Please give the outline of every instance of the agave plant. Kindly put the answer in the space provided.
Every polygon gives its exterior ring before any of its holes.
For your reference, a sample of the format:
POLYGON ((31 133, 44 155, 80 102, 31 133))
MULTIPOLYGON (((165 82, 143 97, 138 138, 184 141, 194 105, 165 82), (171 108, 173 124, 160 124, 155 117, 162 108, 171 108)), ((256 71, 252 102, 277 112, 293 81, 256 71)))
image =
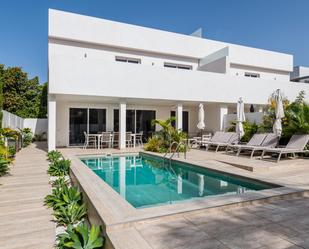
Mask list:
POLYGON ((75 187, 69 187, 65 185, 64 186, 56 188, 52 190, 52 194, 45 197, 45 203, 48 207, 52 207, 55 211, 61 207, 65 207, 72 204, 76 203, 77 204, 82 204, 82 196, 80 191, 75 187))
POLYGON ((55 162, 61 159, 62 158, 62 154, 58 151, 54 150, 47 153, 47 160, 51 162, 55 162))
POLYGON ((87 209, 85 204, 83 204, 81 205, 75 202, 65 206, 61 206, 56 210, 54 211, 54 215, 56 219, 58 224, 65 225, 73 225, 83 220, 87 213, 87 209))
POLYGON ((0 159, 0 176, 2 176, 8 173, 9 169, 9 161, 4 159, 0 159))
POLYGON ((75 228, 71 225, 69 225, 66 231, 66 233, 61 234, 57 236, 57 243, 58 241, 57 248, 60 249, 67 249, 71 248, 78 249, 97 249, 102 248, 104 240, 100 235, 101 229, 99 226, 91 226, 91 228, 83 222, 76 227, 75 228))
POLYGON ((55 188, 63 188, 64 186, 68 186, 69 182, 69 180, 64 177, 60 177, 58 178, 52 182, 52 187, 55 188))
POLYGON ((58 200, 61 200, 62 198, 62 189, 60 188, 56 188, 52 189, 52 194, 46 196, 44 200, 44 204, 49 207, 52 208, 56 205, 57 202, 58 204, 58 200))
POLYGON ((71 162, 72 161, 63 159, 61 160, 56 161, 52 163, 51 163, 49 167, 48 172, 51 176, 65 176, 69 174, 69 170, 71 162))

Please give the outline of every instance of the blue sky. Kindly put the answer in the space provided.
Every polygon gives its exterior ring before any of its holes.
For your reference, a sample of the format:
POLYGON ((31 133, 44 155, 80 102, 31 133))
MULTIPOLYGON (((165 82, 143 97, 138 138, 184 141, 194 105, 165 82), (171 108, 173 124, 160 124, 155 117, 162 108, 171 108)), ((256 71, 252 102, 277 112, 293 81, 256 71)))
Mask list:
POLYGON ((124 22, 181 33, 188 34, 202 26, 206 38, 218 40, 260 48, 294 54, 294 64, 309 66, 309 17, 308 13, 309 5, 309 0, 198 0, 194 1, 174 0, 158 0, 154 1, 146 0, 51 0, 30 0, 24 1, 1 0, 0 9, 0 63, 9 66, 21 66, 31 77, 39 76, 41 82, 45 82, 47 78, 47 32, 48 8, 52 8, 124 22))

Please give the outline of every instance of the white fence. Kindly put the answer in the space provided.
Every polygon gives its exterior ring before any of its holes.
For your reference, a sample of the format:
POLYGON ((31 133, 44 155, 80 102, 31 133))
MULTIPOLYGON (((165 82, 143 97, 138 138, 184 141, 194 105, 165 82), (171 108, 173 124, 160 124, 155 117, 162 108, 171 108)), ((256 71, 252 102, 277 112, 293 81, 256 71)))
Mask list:
POLYGON ((30 128, 33 133, 35 134, 39 134, 46 133, 47 135, 48 120, 46 119, 26 118, 28 119, 24 119, 24 128, 30 128))
POLYGON ((10 128, 16 130, 25 128, 24 127, 24 119, 20 117, 9 112, 3 110, 3 114, 2 127, 5 128, 10 128))
MULTIPOLYGON (((250 122, 251 123, 262 124, 263 122, 263 116, 264 116, 263 112, 255 112, 251 113, 245 113, 246 121, 250 122)), ((223 126, 225 130, 229 128, 231 125, 231 123, 236 121, 237 119, 237 115, 235 114, 228 114, 224 116, 224 122, 223 126)))
POLYGON ((2 126, 4 128, 10 128, 16 130, 26 128, 30 128, 34 134, 38 134, 47 133, 48 128, 48 124, 47 119, 43 119, 27 118, 25 119, 6 111, 3 111, 3 115, 2 126))

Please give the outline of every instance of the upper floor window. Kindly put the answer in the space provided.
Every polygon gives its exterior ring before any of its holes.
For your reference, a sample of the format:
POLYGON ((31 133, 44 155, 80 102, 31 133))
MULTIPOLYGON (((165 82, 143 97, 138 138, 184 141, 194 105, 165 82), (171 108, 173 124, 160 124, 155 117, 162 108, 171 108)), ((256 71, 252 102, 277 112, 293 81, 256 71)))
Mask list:
POLYGON ((191 65, 187 65, 179 64, 169 63, 165 62, 164 65, 164 67, 173 68, 183 69, 188 70, 192 70, 192 66, 191 65))
POLYGON ((123 62, 137 64, 141 64, 141 59, 133 58, 126 57, 116 56, 115 59, 117 62, 123 62))
POLYGON ((260 74, 257 73, 245 72, 245 76, 248 77, 256 78, 260 78, 260 74))

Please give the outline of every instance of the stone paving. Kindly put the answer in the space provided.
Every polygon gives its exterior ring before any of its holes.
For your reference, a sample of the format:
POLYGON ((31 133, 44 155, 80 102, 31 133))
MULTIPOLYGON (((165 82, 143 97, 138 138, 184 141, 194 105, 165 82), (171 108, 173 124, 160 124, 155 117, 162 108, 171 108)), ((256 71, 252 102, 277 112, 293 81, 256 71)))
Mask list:
POLYGON ((0 178, 0 249, 49 249, 53 248, 55 237, 55 225, 52 221, 51 210, 48 210, 43 204, 43 200, 46 195, 50 193, 50 185, 48 184, 49 178, 46 172, 48 165, 46 158, 45 143, 40 143, 37 145, 32 145, 18 152, 14 164, 11 168, 10 174, 0 178))
POLYGON ((160 220, 139 225, 135 225, 135 227, 141 235, 149 244, 152 249, 183 249, 187 248, 194 249, 260 249, 284 249, 309 248, 309 198, 300 198, 298 199, 277 201, 275 203, 243 208, 237 208, 224 211, 211 212, 197 215, 188 215, 183 218, 164 221, 160 220))

